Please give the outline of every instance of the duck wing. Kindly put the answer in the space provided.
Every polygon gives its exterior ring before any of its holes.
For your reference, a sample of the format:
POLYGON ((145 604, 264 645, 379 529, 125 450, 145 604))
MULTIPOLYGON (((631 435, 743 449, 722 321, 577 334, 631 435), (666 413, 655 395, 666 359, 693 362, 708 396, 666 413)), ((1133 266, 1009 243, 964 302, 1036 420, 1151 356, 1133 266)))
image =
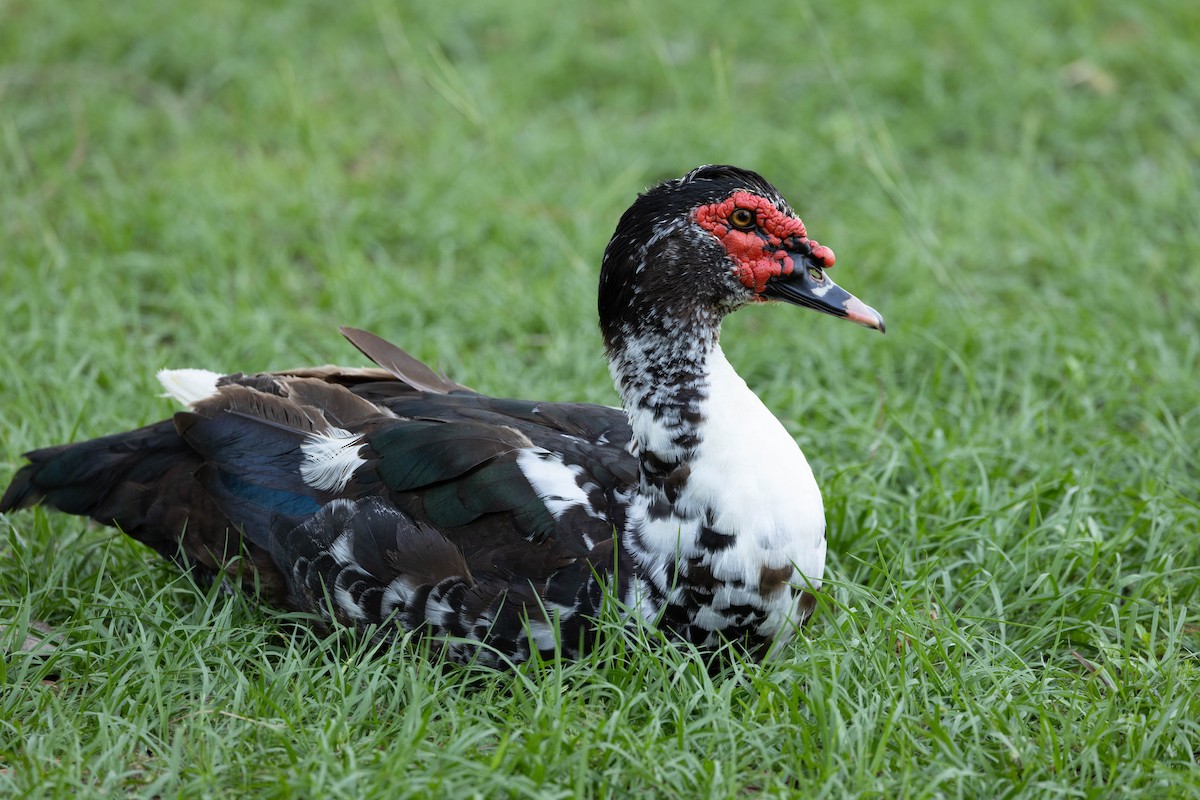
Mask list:
POLYGON ((624 502, 637 477, 636 460, 625 450, 631 435, 623 412, 603 406, 490 398, 447 380, 398 348, 364 332, 354 331, 350 338, 383 369, 321 367, 250 375, 211 376, 211 387, 176 393, 191 406, 170 420, 128 433, 33 452, 0 503, 0 510, 42 502, 119 527, 163 553, 210 576, 236 574, 270 602, 336 616, 363 626, 395 618, 405 627, 478 638, 481 626, 509 633, 490 635, 489 642, 507 642, 506 654, 516 650, 521 620, 546 619, 547 606, 575 618, 599 601, 598 575, 609 573, 617 556, 612 534, 624 524, 624 502))

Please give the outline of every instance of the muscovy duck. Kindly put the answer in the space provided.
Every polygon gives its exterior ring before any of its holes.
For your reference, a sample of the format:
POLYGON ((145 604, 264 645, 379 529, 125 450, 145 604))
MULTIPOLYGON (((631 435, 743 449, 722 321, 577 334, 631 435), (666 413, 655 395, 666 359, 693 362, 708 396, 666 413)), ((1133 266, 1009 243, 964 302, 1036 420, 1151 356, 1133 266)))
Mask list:
POLYGON ((521 662, 533 653, 574 657, 593 645, 595 619, 607 590, 625 610, 705 649, 733 640, 760 658, 787 640, 812 612, 826 554, 823 502, 809 465, 793 439, 729 365, 718 342, 722 317, 747 304, 778 299, 884 331, 883 317, 829 280, 834 253, 814 240, 781 194, 758 174, 730 166, 703 166, 643 192, 621 218, 602 260, 598 308, 605 349, 624 410, 585 403, 544 403, 487 397, 446 379, 393 345, 367 332, 346 328, 342 333, 380 368, 325 367, 249 375, 178 369, 158 374, 168 393, 189 407, 172 418, 134 431, 33 451, 0 500, 0 512, 41 503, 118 528, 206 580, 228 580, 280 607, 309 611, 387 642, 404 630, 425 634, 450 661, 521 662))

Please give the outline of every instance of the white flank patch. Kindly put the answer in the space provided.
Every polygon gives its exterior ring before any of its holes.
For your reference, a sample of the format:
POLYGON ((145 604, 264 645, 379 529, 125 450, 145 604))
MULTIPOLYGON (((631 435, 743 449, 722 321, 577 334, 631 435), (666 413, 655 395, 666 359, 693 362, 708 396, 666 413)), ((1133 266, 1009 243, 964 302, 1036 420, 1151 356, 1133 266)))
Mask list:
POLYGON ((174 370, 162 369, 155 375, 166 392, 160 396, 174 399, 190 408, 199 402, 216 394, 218 390, 217 383, 222 376, 218 373, 201 369, 180 369, 174 370))
POLYGON ((582 467, 565 465, 560 456, 542 448, 523 448, 517 458, 517 464, 536 493, 557 521, 571 508, 582 507, 590 514, 594 516, 586 493, 577 481, 582 472, 582 467))
POLYGON ((557 642, 556 629, 548 623, 538 620, 529 620, 527 631, 529 639, 536 648, 541 651, 551 651, 556 648, 557 642))
POLYGON ((358 455, 362 445, 362 436, 336 427, 332 427, 322 433, 312 433, 300 447, 305 457, 300 467, 300 474, 305 483, 318 490, 330 492, 339 492, 343 490, 357 469, 367 462, 358 455))
MULTIPOLYGON (((335 585, 332 589, 332 596, 335 603, 340 610, 352 619, 357 620, 365 619, 365 614, 362 608, 355 600, 344 584, 347 569, 353 570, 357 569, 358 565, 353 556, 350 540, 352 534, 348 530, 335 538, 328 548, 327 552, 342 569, 338 573, 335 585)), ((353 505, 349 500, 335 500, 334 503, 343 503, 347 505, 353 505)))
POLYGON ((431 593, 426 603, 425 610, 425 617, 428 622, 437 627, 446 627, 451 619, 456 615, 455 610, 440 595, 435 597, 433 593, 431 593))
POLYGON ((333 594, 334 600, 338 607, 348 616, 354 620, 362 620, 366 618, 366 614, 354 599, 352 595, 346 588, 339 585, 335 586, 333 594))
POLYGON ((709 606, 701 606, 694 615, 691 623, 707 631, 717 631, 722 630, 730 624, 730 620, 720 613, 709 606))
POLYGON ((404 611, 408 611, 408 604, 410 599, 412 588, 408 583, 406 576, 402 575, 388 584, 382 596, 381 605, 381 613, 385 619, 393 614, 397 608, 404 606, 404 611))
POLYGON ((641 577, 633 576, 630 580, 623 602, 634 615, 639 617, 646 623, 653 624, 658 615, 659 609, 654 601, 650 586, 641 577))
MULTIPOLYGON (((327 551, 336 563, 344 565, 357 565, 353 557, 350 541, 351 532, 347 531, 338 536, 330 545, 327 551)), ((344 500, 335 500, 334 503, 344 503, 348 504, 352 501, 344 500)))

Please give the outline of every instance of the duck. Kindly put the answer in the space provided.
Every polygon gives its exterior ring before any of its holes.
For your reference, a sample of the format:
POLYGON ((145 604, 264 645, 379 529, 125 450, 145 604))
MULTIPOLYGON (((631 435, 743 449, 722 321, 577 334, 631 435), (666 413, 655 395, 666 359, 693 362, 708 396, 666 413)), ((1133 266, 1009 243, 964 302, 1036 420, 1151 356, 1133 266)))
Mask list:
POLYGON ((830 280, 835 253, 808 236, 804 223, 776 188, 756 172, 728 165, 705 165, 643 191, 621 217, 602 257, 597 311, 606 357, 622 406, 493 398, 454 382, 375 334, 348 327, 341 332, 375 367, 317 367, 248 374, 192 369, 162 370, 157 379, 184 410, 138 430, 31 451, 0 500, 0 514, 39 504, 115 527, 206 583, 219 580, 274 607, 307 613, 320 628, 349 629, 384 645, 417 636, 450 662, 490 665, 582 656, 594 648, 602 605, 612 597, 626 622, 656 626, 664 635, 709 651, 732 644, 756 659, 778 652, 812 615, 825 570, 825 508, 814 474, 795 440, 730 365, 719 344, 723 318, 742 307, 771 302, 793 304, 884 332, 884 317, 830 280))

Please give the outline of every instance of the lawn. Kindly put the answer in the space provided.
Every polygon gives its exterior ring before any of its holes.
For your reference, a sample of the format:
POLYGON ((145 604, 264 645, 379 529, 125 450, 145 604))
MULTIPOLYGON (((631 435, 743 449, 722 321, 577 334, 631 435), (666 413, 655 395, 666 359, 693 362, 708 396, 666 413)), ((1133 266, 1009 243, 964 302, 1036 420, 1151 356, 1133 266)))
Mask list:
POLYGON ((699 656, 643 633, 608 636, 593 658, 500 673, 429 665, 414 647, 372 658, 347 636, 321 640, 247 599, 203 590, 115 531, 42 510, 0 517, 0 796, 27 797, 943 797, 1200 797, 1200 5, 1193 2, 724 4, 627 2, 606 5, 366 3, 0 0, 0 482, 7 482, 28 449, 145 424, 172 413, 153 378, 162 366, 248 371, 363 359, 336 334, 341 323, 378 331, 467 385, 497 395, 615 403, 594 319, 598 259, 619 215, 641 188, 704 163, 738 163, 773 179, 838 260, 833 277, 887 317, 886 337, 791 307, 752 308, 728 320, 723 341, 730 360, 802 444, 826 496, 830 550, 827 586, 807 634, 769 665, 731 661, 711 675, 699 656))

